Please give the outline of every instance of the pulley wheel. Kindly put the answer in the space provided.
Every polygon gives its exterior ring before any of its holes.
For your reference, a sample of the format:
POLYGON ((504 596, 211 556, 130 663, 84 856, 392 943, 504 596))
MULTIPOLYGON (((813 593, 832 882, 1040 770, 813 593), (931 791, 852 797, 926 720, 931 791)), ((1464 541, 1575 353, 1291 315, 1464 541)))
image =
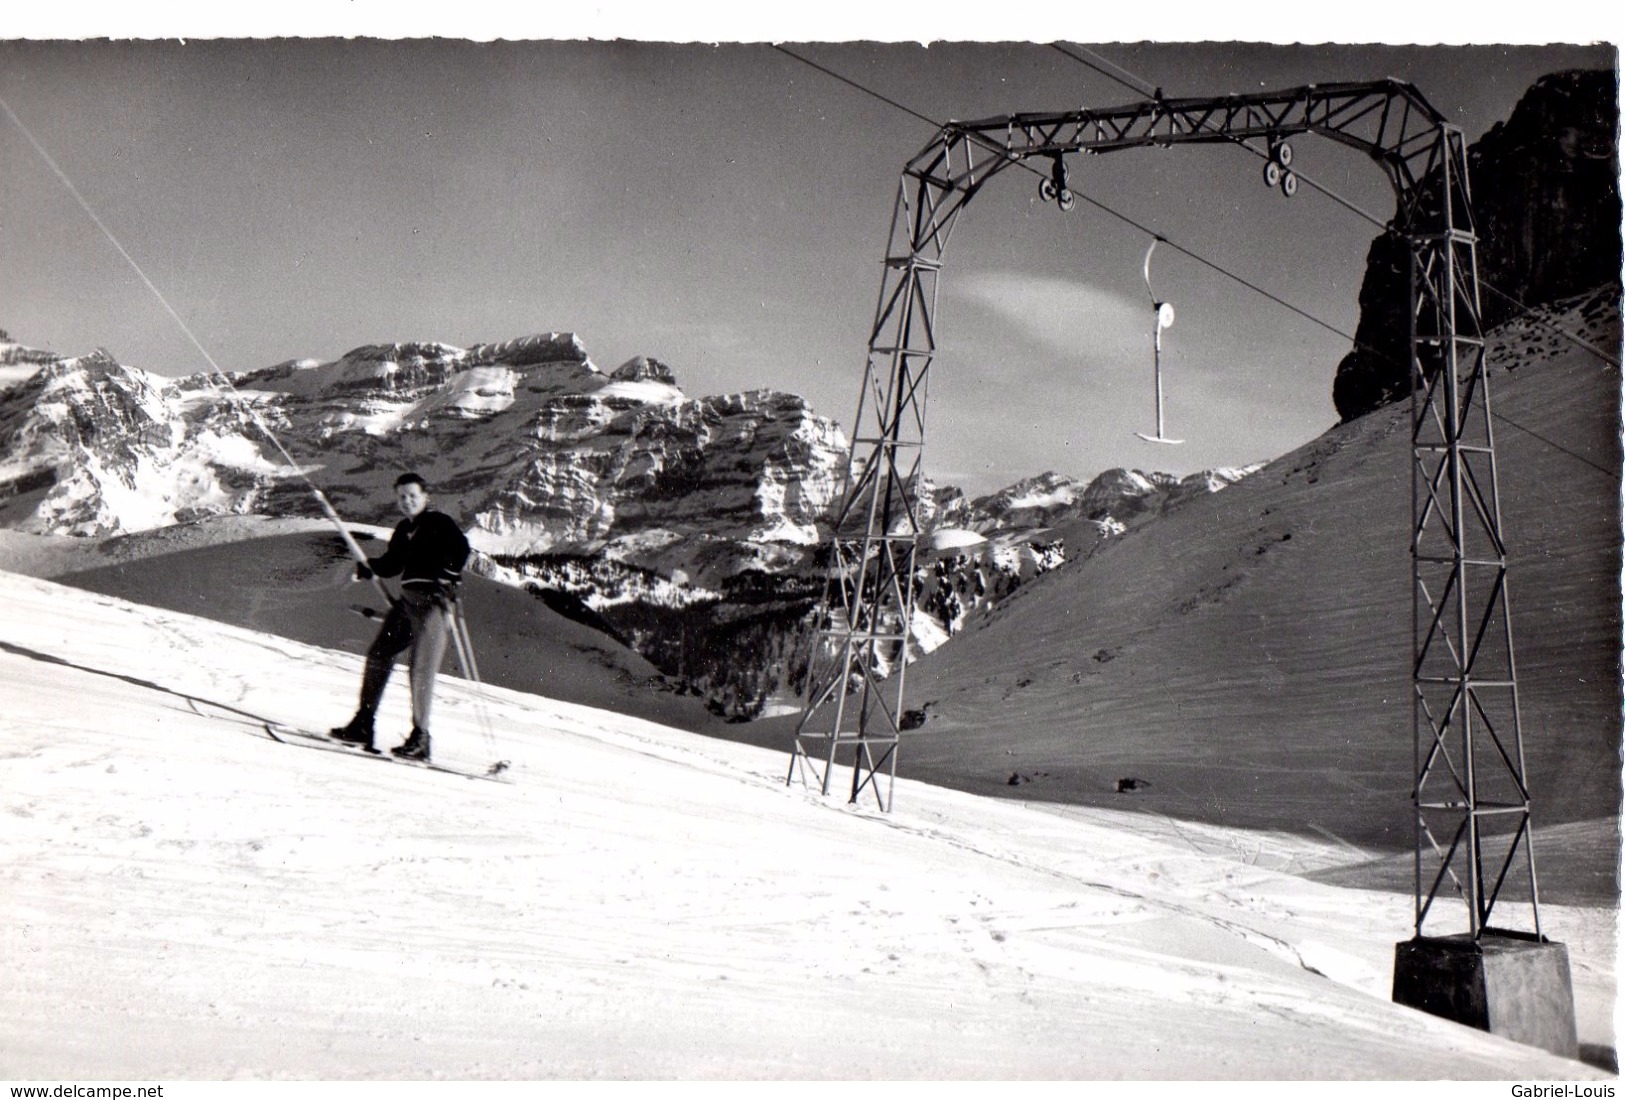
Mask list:
POLYGON ((1274 158, 1283 168, 1291 165, 1293 158, 1293 151, 1289 143, 1283 141, 1276 145, 1273 151, 1274 158))
POLYGON ((1283 194, 1288 197, 1292 197, 1296 192, 1298 188, 1298 179, 1294 172, 1286 171, 1281 175, 1280 186, 1283 194))
POLYGON ((1076 204, 1076 197, 1070 189, 1063 189, 1059 192, 1058 201, 1059 208, 1064 212, 1073 209, 1076 204))
POLYGON ((1282 169, 1274 160, 1266 161, 1263 171, 1263 177, 1267 186, 1273 188, 1280 184, 1282 173, 1282 169))
POLYGON ((1057 189, 1052 179, 1046 178, 1041 180, 1039 187, 1039 193, 1042 200, 1048 202, 1057 200, 1057 189))

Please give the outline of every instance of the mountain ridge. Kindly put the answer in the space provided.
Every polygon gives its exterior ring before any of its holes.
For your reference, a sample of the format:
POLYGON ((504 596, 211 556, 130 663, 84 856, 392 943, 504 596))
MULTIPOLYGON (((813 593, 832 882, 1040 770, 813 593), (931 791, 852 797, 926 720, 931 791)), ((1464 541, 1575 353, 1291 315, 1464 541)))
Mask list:
MULTIPOLYGON (((842 431, 795 395, 764 389, 689 399, 669 364, 642 355, 605 374, 574 333, 548 332, 465 348, 430 340, 363 345, 328 363, 304 358, 229 376, 200 374, 169 379, 120 363, 105 351, 66 360, 11 344, 11 358, 38 368, 0 393, 0 525, 25 532, 107 536, 220 515, 310 515, 313 482, 343 516, 386 523, 391 479, 404 468, 428 478, 438 507, 460 518, 478 552, 474 570, 582 613, 711 700, 720 715, 748 719, 785 704, 797 693, 822 578, 817 558, 842 488, 849 451, 842 431)), ((928 552, 928 595, 912 644, 929 651, 1020 583, 1059 560, 1065 542, 1077 553, 1193 493, 1217 491, 1247 471, 1206 471, 1187 477, 1116 469, 1085 484, 1052 472, 974 500, 951 487, 921 486, 921 507, 952 555, 928 552)))

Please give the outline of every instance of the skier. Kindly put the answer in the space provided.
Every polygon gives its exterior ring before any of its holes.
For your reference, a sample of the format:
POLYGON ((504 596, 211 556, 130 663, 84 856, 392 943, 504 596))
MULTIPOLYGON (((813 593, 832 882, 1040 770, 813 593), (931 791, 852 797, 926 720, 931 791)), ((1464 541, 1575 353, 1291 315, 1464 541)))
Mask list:
POLYGON ((466 537, 451 516, 428 508, 427 484, 417 473, 402 473, 395 483, 397 505, 405 517, 395 528, 385 554, 356 565, 356 579, 402 576, 401 588, 367 654, 358 710, 347 725, 331 730, 331 737, 377 752, 374 742, 374 715, 397 656, 409 648, 413 728, 407 740, 390 751, 399 758, 429 761, 431 749, 429 725, 435 679, 444 655, 457 589, 470 549, 466 537))

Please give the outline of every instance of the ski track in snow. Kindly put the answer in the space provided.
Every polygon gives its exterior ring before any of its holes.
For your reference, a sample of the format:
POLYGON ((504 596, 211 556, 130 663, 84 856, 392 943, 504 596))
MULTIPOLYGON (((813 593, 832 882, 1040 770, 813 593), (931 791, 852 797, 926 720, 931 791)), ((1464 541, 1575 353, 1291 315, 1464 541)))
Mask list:
MULTIPOLYGON (((353 754, 302 752, 266 737, 253 716, 321 729, 349 717, 359 676, 359 658, 1 572, 0 670, 9 703, 0 722, 0 912, 9 975, 0 990, 0 1076, 17 1079, 444 1078, 1590 1078, 1602 1071, 1392 1005, 1387 996, 1394 941, 1408 937, 1411 899, 1313 884, 1277 868, 1350 859, 1348 847, 1129 814, 986 799, 900 779, 892 814, 786 783, 789 757, 552 700, 445 678, 436 706, 436 754, 478 768, 495 752, 513 760, 512 784, 484 784, 353 754)), ((1549 906, 1551 933, 1572 951, 1583 1042, 1612 1045, 1614 912, 1549 906)), ((408 727, 401 669, 380 712, 379 735, 408 727)))

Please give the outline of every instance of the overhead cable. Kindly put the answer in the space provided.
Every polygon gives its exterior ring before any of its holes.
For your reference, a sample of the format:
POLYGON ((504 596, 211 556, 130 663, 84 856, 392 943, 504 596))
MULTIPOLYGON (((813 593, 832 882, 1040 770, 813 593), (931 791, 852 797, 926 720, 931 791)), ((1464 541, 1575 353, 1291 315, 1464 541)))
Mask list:
MULTIPOLYGON (((1387 229, 1387 222, 1305 174, 1295 166, 1292 174, 1300 181, 1379 228, 1387 229)), ((1051 43, 1052 48, 1073 60, 1122 84, 1140 94, 1154 94, 1108 72, 1100 66, 1078 56, 1059 43, 1051 43)), ((1266 161, 1271 159, 1268 150, 1259 148, 1251 142, 1239 136, 1227 134, 1205 122, 1203 128, 1207 129, 1266 161)), ((1102 61, 1123 72, 1128 72, 1102 58, 1102 61)), ((1099 57, 1095 52, 1084 47, 1079 47, 1094 56, 1099 57)), ((1140 84, 1148 83, 1135 77, 1140 84)))
MULTIPOLYGON (((1086 202, 1140 232, 1157 238, 1174 249, 1318 326, 1350 342, 1356 347, 1364 347, 1376 354, 1380 352, 1363 344, 1352 335, 1250 281, 1220 264, 1144 225, 1086 194, 1074 192, 1086 202)), ((861 92, 904 112, 936 129, 941 129, 943 124, 852 79, 781 46, 774 46, 780 52, 861 92)), ((1046 179, 1045 173, 1023 160, 1017 160, 1015 166, 1046 179)))
MULTIPOLYGON (((1563 337, 1616 368, 1622 366, 1619 359, 1580 337, 1559 326, 1534 315, 1533 308, 1481 278, 1478 285, 1529 318, 1532 323, 1563 337)), ((1060 43, 1051 43, 1052 48, 1069 58, 1141 94, 1152 94, 1145 90, 1156 86, 1085 46, 1075 47, 1101 62, 1097 64, 1077 55, 1060 43), (1119 77, 1102 66, 1107 66, 1124 75, 1119 77)), ((1302 182, 1379 228, 1387 230, 1387 223, 1302 172, 1300 167, 1294 167, 1293 174, 1302 182)), ((1228 139, 1267 161, 1269 153, 1240 138, 1227 135, 1228 139)))
MULTIPOLYGON (((1366 351, 1390 363, 1399 364, 1393 356, 1360 340, 1341 329, 1172 239, 1080 191, 1072 192, 1102 212, 1135 229, 1154 238, 1212 270, 1321 328, 1349 341, 1353 348, 1366 351)), ((782 53, 820 72, 940 130, 943 124, 844 75, 781 46, 774 46, 782 53)), ((1615 477, 1614 472, 1585 457, 1498 413, 1491 413, 1494 417, 1611 478, 1615 477)), ((1534 323, 1558 333, 1616 367, 1620 362, 1575 336, 1534 316, 1528 307, 1520 306, 1534 323)), ((1386 225, 1364 210, 1311 181, 1311 185, 1360 216, 1386 229, 1386 225)), ((1056 45, 1059 52, 1142 94, 1143 90, 1056 45)), ((1017 166, 1043 178, 1044 173, 1023 160, 1016 162, 1017 166)), ((1516 301, 1490 286, 1493 292, 1510 301, 1516 301)), ((1104 63, 1127 73, 1118 66, 1102 58, 1104 63)))

